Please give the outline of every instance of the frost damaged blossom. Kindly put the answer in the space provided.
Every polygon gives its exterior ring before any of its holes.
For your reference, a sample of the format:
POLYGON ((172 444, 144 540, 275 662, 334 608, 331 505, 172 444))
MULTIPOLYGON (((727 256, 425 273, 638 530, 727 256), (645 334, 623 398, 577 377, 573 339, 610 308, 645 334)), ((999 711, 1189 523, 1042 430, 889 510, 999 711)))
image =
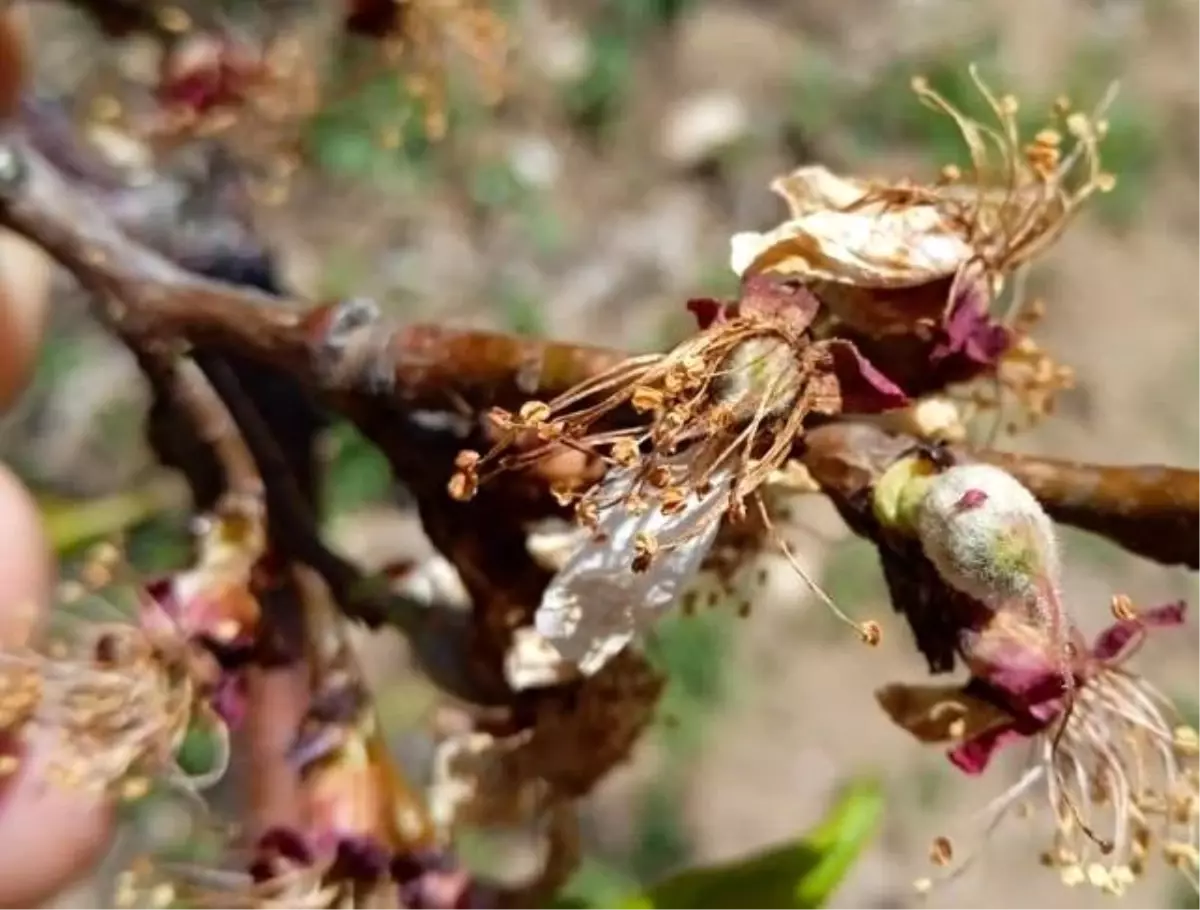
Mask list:
MULTIPOLYGON (((1052 837, 1041 858, 1044 865, 1057 870, 1066 885, 1086 884, 1117 895, 1142 874, 1154 853, 1197 884, 1198 779, 1196 731, 1182 724, 1164 694, 1125 666, 1152 628, 1181 625, 1185 606, 1179 603, 1135 613, 1126 598, 1114 598, 1114 612, 1119 619, 1086 648, 1076 628, 1069 633, 1077 645, 1072 663, 1075 697, 1068 699, 1063 692, 1055 647, 1039 627, 1002 612, 975 636, 968 649, 972 677, 965 686, 889 686, 876 694, 888 716, 923 742, 951 744, 949 759, 967 775, 981 775, 997 750, 1020 741, 1030 744, 1031 758, 1019 780, 984 810, 987 832, 1039 793, 1051 809, 1052 837)), ((973 851, 954 864, 950 840, 939 837, 933 859, 954 877, 979 855, 973 851)), ((917 885, 925 890, 934 883, 925 878, 917 885)))
MULTIPOLYGON (((705 491, 691 493, 678 508, 667 511, 651 492, 645 510, 633 511, 625 505, 637 480, 637 468, 613 468, 597 490, 597 524, 589 540, 578 546, 547 587, 535 615, 535 630, 586 677, 595 673, 636 635, 658 620, 694 581, 713 542, 734 476, 730 465, 712 471, 705 491)), ((680 472, 687 469, 686 459, 677 456, 664 462, 680 472)), ((511 680, 519 688, 521 679, 511 680)))
POLYGON ((585 382, 549 403, 529 401, 515 414, 497 409, 491 417, 502 438, 489 453, 460 452, 449 488, 454 499, 469 499, 482 481, 499 472, 527 467, 565 447, 596 454, 608 467, 607 480, 588 489, 562 485, 553 491, 563 504, 573 504, 577 523, 593 534, 553 581, 538 612, 537 629, 594 671, 650 617, 667 605, 695 574, 723 516, 745 517, 747 499, 788 460, 809 416, 888 410, 908 403, 903 393, 844 339, 814 341, 808 333, 820 305, 805 288, 768 278, 746 281, 740 299, 730 304, 707 299, 690 302, 702 331, 666 354, 635 357, 585 382), (642 416, 633 426, 614 428, 611 421, 621 410, 642 416))
MULTIPOLYGON (((419 867, 428 852, 430 874, 456 873, 433 862, 432 831, 423 809, 398 774, 382 740, 367 695, 357 685, 340 677, 317 695, 288 756, 300 772, 299 826, 272 828, 261 834, 243 871, 164 864, 161 871, 171 876, 173 891, 190 906, 223 907, 341 907, 394 905, 397 890, 420 901, 434 883, 423 879, 419 867)), ((436 906, 406 901, 402 906, 436 906)), ((471 881, 458 873, 464 888, 471 881)))
POLYGON ((252 572, 265 551, 266 541, 263 525, 257 518, 232 509, 199 520, 198 560, 194 566, 146 585, 140 606, 140 624, 148 631, 189 640, 195 639, 233 650, 248 647, 254 639, 260 616, 260 607, 250 588, 252 572))
POLYGON ((30 650, 0 653, 0 687, 8 693, 0 717, 0 730, 22 738, 40 729, 56 736, 56 745, 46 777, 55 785, 106 791, 133 799, 146 793, 149 779, 159 777, 195 789, 213 782, 224 772, 228 749, 224 726, 212 713, 194 680, 185 655, 164 651, 150 642, 136 627, 117 623, 90 624, 71 642, 58 640, 43 654, 30 650), (191 724, 201 718, 216 730, 221 751, 215 771, 200 778, 188 778, 176 763, 176 753, 191 724))
POLYGON ((772 231, 740 233, 731 240, 731 267, 743 277, 770 273, 804 281, 839 320, 854 330, 876 335, 935 330, 931 367, 947 370, 947 381, 962 381, 993 365, 1010 343, 1009 333, 987 314, 1007 278, 1045 251, 1060 235, 1089 196, 1113 188, 1115 178, 1101 171, 1099 145, 1108 127, 1101 115, 1112 97, 1111 91, 1094 115, 1072 112, 1066 99, 1057 102, 1049 123, 1030 140, 1020 135, 1015 97, 996 97, 971 68, 972 79, 994 117, 994 126, 968 118, 919 78, 912 88, 923 103, 954 120, 972 159, 969 174, 947 165, 936 184, 858 180, 837 176, 822 167, 805 167, 774 181, 771 188, 787 202, 792 217, 772 231))

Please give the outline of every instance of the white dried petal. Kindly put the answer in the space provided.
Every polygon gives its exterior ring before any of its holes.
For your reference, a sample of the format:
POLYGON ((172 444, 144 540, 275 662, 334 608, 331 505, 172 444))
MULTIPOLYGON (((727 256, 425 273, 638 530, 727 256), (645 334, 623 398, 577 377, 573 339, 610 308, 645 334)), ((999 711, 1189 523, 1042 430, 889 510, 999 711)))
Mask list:
POLYGON ((528 742, 529 733, 498 740, 488 733, 471 732, 453 736, 439 743, 435 750, 430 783, 425 793, 431 822, 440 835, 448 837, 461 825, 498 826, 517 825, 529 817, 531 808, 537 804, 544 791, 544 783, 537 779, 521 779, 513 756, 528 742))
POLYGON ((392 589, 397 595, 406 596, 418 604, 464 607, 470 606, 470 597, 455 567, 445 557, 435 553, 393 582, 392 589))
MULTIPOLYGON (((770 186, 771 190, 784 199, 789 207, 791 218, 795 219, 822 210, 843 210, 855 205, 870 193, 870 187, 865 181, 839 176, 820 164, 798 168, 789 174, 775 179, 770 186)), ((878 203, 863 207, 862 211, 879 211, 878 203)))
POLYGON ((557 572, 561 569, 571 555, 587 538, 589 531, 573 525, 539 530, 530 533, 527 538, 527 550, 539 565, 551 571, 557 572))
POLYGON ((731 269, 742 277, 765 255, 772 252, 773 263, 762 270, 812 281, 823 281, 873 288, 913 287, 953 275, 973 257, 973 249, 932 206, 913 206, 881 213, 820 210, 786 222, 766 233, 742 232, 731 237, 731 269))
MULTIPOLYGON (((705 495, 690 494, 685 507, 676 514, 665 515, 653 505, 641 514, 634 514, 624 505, 638 468, 611 468, 603 483, 597 501, 616 504, 599 510, 599 539, 591 535, 572 555, 547 587, 535 616, 535 628, 566 659, 576 664, 583 675, 592 675, 635 636, 662 615, 694 581, 717 533, 719 513, 725 508, 734 475, 733 467, 725 467, 713 472, 705 495), (659 549, 646 572, 634 572, 635 540, 643 533, 656 539, 659 549)), ((684 464, 688 453, 683 453, 675 460, 684 464)))
POLYGON ((516 691, 559 684, 576 674, 574 666, 567 662, 555 647, 532 627, 524 627, 515 630, 512 641, 505 656, 504 672, 508 684, 516 691))

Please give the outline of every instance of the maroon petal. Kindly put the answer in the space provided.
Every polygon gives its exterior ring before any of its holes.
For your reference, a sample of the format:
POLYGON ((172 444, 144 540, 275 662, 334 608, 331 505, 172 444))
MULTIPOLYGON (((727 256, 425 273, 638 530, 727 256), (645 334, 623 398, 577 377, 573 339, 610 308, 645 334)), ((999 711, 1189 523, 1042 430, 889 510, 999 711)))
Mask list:
POLYGON ((743 315, 759 315, 786 320, 794 331, 802 332, 808 329, 820 309, 820 301, 809 289, 794 281, 789 281, 766 275, 753 275, 743 281, 737 312, 743 315))
POLYGON ((910 402, 905 392, 867 360, 851 342, 839 339, 820 342, 830 354, 842 397, 842 411, 848 413, 876 413, 906 406, 910 402))
POLYGON ((1007 328, 993 321, 988 311, 988 295, 982 279, 970 279, 960 282, 949 310, 935 337, 935 342, 929 356, 931 365, 949 381, 962 381, 977 375, 993 367, 1007 350, 1011 342, 1011 336, 1007 328))
POLYGON ((256 851, 263 858, 277 856, 297 865, 310 866, 316 859, 305 835, 294 828, 282 826, 275 826, 266 830, 259 838, 256 851))
POLYGON ((716 323, 725 321, 726 311, 726 304, 714 298, 697 298, 688 300, 686 306, 696 319, 700 329, 704 330, 716 323))
POLYGON ((344 0, 346 8, 344 23, 345 27, 350 33, 376 38, 383 37, 397 30, 400 24, 400 5, 393 0, 344 0))
POLYGON ((1025 737, 1013 724, 992 729, 962 743, 947 753, 949 760, 964 773, 974 776, 983 773, 996 751, 1002 747, 1025 737))
POLYGON ((1184 600, 1143 611, 1134 619, 1118 621, 1101 632, 1097 637, 1092 648, 1092 656, 1104 662, 1117 662, 1127 655, 1129 648, 1151 628, 1161 628, 1181 625, 1185 620, 1186 604, 1184 600))

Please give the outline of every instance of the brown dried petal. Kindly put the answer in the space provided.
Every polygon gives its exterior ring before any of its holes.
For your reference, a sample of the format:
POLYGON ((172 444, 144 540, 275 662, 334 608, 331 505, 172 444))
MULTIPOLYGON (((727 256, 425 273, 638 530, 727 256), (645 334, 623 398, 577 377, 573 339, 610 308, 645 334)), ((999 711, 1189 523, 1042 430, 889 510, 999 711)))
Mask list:
POLYGON ((1000 709, 967 693, 959 685, 919 685, 889 684, 874 693, 879 704, 895 724, 911 734, 922 743, 945 743, 972 738, 987 730, 1011 721, 1010 716, 1000 709))

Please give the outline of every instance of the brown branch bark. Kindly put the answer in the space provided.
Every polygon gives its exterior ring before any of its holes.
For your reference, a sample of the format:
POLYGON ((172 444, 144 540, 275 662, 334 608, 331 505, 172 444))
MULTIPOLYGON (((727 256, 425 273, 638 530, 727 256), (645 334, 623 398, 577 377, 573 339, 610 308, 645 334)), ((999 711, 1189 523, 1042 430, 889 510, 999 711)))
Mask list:
MULTIPOLYGON (((957 461, 983 460, 1011 472, 1034 493, 1057 522, 1102 535, 1131 552, 1166 565, 1182 565, 1195 569, 1200 561, 1200 475, 1196 471, 1162 466, 1106 466, 991 450, 971 450, 950 445, 947 453, 957 461)), ((885 431, 867 423, 836 423, 809 432, 802 458, 815 479, 843 510, 858 507, 872 484, 896 459, 920 446, 918 439, 885 431)))
POLYGON ((1101 535, 1136 554, 1166 565, 1183 565, 1195 570, 1200 562, 1200 475, 1195 471, 1158 465, 1108 466, 989 450, 972 453, 978 458, 1006 469, 1033 491, 1055 521, 1101 535))

